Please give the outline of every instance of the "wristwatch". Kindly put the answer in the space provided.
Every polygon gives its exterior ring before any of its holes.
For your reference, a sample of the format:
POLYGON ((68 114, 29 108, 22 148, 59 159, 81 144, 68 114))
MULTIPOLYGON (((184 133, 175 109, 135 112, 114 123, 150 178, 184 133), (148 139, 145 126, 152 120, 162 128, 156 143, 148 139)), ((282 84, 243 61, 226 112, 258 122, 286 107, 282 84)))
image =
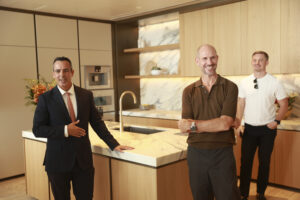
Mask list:
POLYGON ((195 122, 192 122, 190 129, 190 131, 193 131, 191 132, 196 131, 197 131, 197 127, 195 122))
POLYGON ((278 124, 276 125, 279 125, 281 121, 279 120, 275 120, 277 119, 273 120, 278 124))

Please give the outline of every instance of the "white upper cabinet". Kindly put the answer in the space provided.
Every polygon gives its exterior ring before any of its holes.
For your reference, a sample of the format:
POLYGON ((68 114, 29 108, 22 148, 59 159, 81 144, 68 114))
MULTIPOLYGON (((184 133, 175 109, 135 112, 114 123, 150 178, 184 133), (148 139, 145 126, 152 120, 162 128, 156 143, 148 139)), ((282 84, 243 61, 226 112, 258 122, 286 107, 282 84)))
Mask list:
POLYGON ((55 48, 78 49, 77 23, 75 19, 69 19, 54 17, 45 16, 37 15, 36 18, 37 46, 40 47, 55 48))
POLYGON ((0 10, 0 45, 4 45, 25 46, 35 46, 34 31, 34 19, 33 14, 27 14, 15 12, 7 11, 0 10))
POLYGON ((79 20, 79 45, 81 50, 100 50, 111 51, 112 49, 111 27, 111 24, 102 23, 85 21, 79 20))

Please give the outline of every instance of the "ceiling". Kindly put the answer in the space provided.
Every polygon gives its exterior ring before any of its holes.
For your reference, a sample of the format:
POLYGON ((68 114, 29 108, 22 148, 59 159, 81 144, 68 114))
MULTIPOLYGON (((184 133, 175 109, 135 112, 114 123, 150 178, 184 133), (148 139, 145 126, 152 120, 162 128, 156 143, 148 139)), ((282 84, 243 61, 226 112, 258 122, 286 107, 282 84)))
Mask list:
POLYGON ((180 7, 190 5, 201 3, 214 0, 0 0, 0 6, 5 7, 13 8, 22 9, 33 11, 67 15, 79 17, 92 18, 96 19, 116 21, 130 18, 153 13, 166 10, 180 7))

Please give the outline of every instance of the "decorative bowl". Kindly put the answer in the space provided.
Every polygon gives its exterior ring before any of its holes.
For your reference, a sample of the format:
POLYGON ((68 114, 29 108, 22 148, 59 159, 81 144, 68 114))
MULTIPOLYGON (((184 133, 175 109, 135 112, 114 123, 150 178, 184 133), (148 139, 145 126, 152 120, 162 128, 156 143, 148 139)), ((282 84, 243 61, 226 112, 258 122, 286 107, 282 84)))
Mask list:
POLYGON ((151 70, 151 75, 160 75, 161 74, 161 70, 151 70))

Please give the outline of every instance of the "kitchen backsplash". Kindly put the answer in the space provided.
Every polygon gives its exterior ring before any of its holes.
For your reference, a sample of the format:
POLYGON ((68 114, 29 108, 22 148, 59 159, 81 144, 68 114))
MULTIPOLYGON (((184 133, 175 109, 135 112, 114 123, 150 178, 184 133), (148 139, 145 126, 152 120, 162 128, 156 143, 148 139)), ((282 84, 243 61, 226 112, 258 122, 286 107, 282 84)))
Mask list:
MULTIPOLYGON (((163 45, 174 44, 179 43, 179 23, 178 19, 174 18, 174 13, 172 19, 173 20, 164 22, 157 24, 144 25, 139 27, 139 32, 138 47, 140 48, 152 46, 158 46, 163 45)), ((178 74, 178 66, 180 55, 179 49, 174 49, 176 50, 171 50, 159 51, 144 53, 140 53, 139 57, 140 65, 140 75, 150 75, 151 67, 156 66, 162 68, 164 74, 178 74)), ((166 18, 165 20, 169 20, 169 16, 165 16, 166 18)))
MULTIPOLYGON (((156 109, 163 110, 181 110, 181 101, 183 89, 190 84, 199 79, 200 78, 162 78, 152 79, 141 79, 140 83, 141 91, 141 104, 154 104, 156 109)), ((289 75, 273 75, 276 77, 283 83, 285 89, 288 94, 295 92, 300 95, 300 74, 291 74, 289 75)), ((293 105, 293 108, 291 117, 300 117, 300 96, 296 96, 296 100, 293 105)), ((224 76, 237 84, 247 76, 224 76)))

